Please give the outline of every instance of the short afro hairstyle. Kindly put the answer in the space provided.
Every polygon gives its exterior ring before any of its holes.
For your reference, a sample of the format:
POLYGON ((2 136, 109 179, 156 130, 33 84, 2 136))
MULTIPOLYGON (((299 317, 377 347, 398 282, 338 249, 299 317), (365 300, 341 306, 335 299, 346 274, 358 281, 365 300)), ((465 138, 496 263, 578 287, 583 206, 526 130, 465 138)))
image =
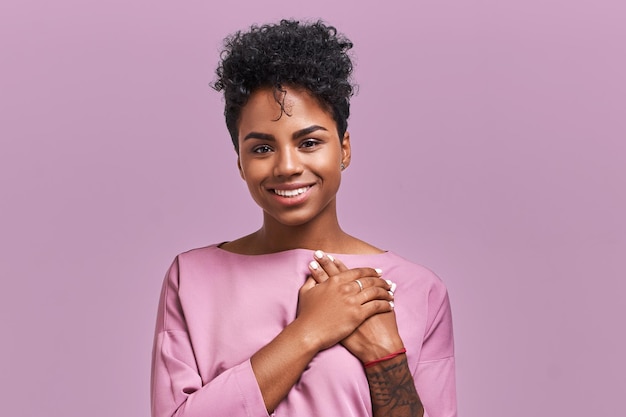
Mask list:
POLYGON ((334 28, 321 21, 303 23, 292 20, 281 20, 278 24, 254 25, 246 32, 239 31, 225 38, 220 62, 216 70, 217 78, 211 86, 216 90, 224 93, 225 105, 224 113, 226 124, 236 151, 238 152, 238 124, 241 112, 252 93, 260 88, 273 88, 276 99, 281 106, 282 113, 289 115, 284 108, 284 86, 292 86, 305 89, 331 114, 336 123, 339 137, 341 141, 347 129, 347 121, 350 111, 350 99, 356 88, 351 79, 353 64, 348 52, 353 46, 352 42, 334 28))

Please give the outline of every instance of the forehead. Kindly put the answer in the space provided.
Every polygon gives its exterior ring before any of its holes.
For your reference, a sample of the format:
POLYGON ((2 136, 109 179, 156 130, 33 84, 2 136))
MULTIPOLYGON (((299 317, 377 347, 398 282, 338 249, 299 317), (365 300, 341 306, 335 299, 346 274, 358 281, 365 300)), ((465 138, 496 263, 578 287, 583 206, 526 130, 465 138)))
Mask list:
POLYGON ((314 123, 329 128, 335 128, 335 122, 330 112, 306 89, 291 87, 284 87, 282 91, 267 87, 256 90, 251 94, 247 102, 242 108, 239 126, 240 132, 252 126, 265 125, 269 127, 277 127, 289 124, 314 123))

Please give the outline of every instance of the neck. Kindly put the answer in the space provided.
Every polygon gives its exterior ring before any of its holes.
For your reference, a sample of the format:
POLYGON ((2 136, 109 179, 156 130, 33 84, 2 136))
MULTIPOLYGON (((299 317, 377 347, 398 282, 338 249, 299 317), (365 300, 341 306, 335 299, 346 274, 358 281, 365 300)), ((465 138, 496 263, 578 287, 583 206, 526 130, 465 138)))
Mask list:
POLYGON ((341 252, 342 245, 349 236, 341 229, 336 215, 330 215, 321 216, 306 223, 301 225, 291 226, 280 223, 270 216, 264 213, 264 220, 262 228, 254 233, 257 250, 264 252, 275 252, 298 248, 302 248, 314 250, 319 249, 330 252, 341 252))
POLYGON ((220 248, 236 253, 248 255, 254 255, 274 253, 298 248, 323 251, 333 253, 339 253, 362 254, 367 253, 378 254, 384 251, 349 235, 342 230, 337 219, 335 202, 333 201, 326 209, 316 217, 301 225, 286 225, 282 223, 265 213, 262 227, 254 233, 224 244, 220 248))

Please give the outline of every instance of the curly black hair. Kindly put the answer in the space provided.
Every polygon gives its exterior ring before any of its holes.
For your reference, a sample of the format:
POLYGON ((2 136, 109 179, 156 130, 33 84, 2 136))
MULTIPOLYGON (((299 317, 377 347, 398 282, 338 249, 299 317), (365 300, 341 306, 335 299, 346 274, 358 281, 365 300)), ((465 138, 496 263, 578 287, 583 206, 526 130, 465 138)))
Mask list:
POLYGON ((267 87, 273 88, 276 99, 281 106, 282 113, 289 115, 283 106, 284 96, 283 86, 293 86, 306 89, 324 107, 331 113, 337 125, 340 140, 345 135, 350 109, 350 98, 354 93, 356 87, 351 80, 353 65, 348 52, 353 46, 352 42, 334 28, 321 21, 310 23, 282 19, 278 24, 254 25, 246 32, 239 31, 224 39, 224 48, 221 53, 221 61, 216 70, 217 78, 212 86, 216 91, 224 91, 226 124, 236 151, 238 152, 238 124, 242 108, 255 90, 267 87))

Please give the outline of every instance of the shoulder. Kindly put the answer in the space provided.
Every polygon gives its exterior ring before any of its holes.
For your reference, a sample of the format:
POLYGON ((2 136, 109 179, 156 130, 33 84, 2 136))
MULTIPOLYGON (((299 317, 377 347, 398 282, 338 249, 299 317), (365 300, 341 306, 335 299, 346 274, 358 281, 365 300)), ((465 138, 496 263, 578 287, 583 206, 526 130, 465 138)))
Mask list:
POLYGON ((188 250, 177 255, 176 259, 180 262, 190 263, 197 262, 202 262, 208 259, 220 258, 223 253, 228 253, 219 248, 220 244, 212 244, 203 247, 195 248, 188 250))
POLYGON ((210 270, 214 270, 227 261, 226 258, 230 253, 219 248, 219 244, 212 244, 207 246, 191 249, 178 254, 174 259, 170 267, 169 273, 170 277, 174 276, 177 280, 182 276, 196 275, 197 272, 210 270))
POLYGON ((446 285, 438 275, 430 269, 420 264, 408 260, 394 253, 390 253, 389 275, 383 271, 383 279, 388 275, 391 280, 397 283, 397 290, 394 295, 396 303, 396 311, 399 325, 406 335, 410 333, 405 324, 410 322, 410 326, 417 326, 420 330, 420 340, 427 340, 438 328, 442 346, 436 353, 442 357, 452 356, 452 324, 450 300, 446 285))
POLYGON ((387 252, 386 257, 388 268, 396 273, 400 273, 404 277, 411 280, 416 280, 434 287, 439 287, 445 291, 445 285, 441 278, 437 274, 427 267, 421 264, 409 260, 393 252, 387 252))
POLYGON ((396 283, 399 291, 398 296, 407 296, 414 301, 428 306, 428 308, 437 310, 449 302, 448 290, 443 280, 434 272, 426 266, 408 260, 401 256, 394 253, 388 252, 385 258, 387 262, 383 267, 383 278, 390 279, 396 283))

